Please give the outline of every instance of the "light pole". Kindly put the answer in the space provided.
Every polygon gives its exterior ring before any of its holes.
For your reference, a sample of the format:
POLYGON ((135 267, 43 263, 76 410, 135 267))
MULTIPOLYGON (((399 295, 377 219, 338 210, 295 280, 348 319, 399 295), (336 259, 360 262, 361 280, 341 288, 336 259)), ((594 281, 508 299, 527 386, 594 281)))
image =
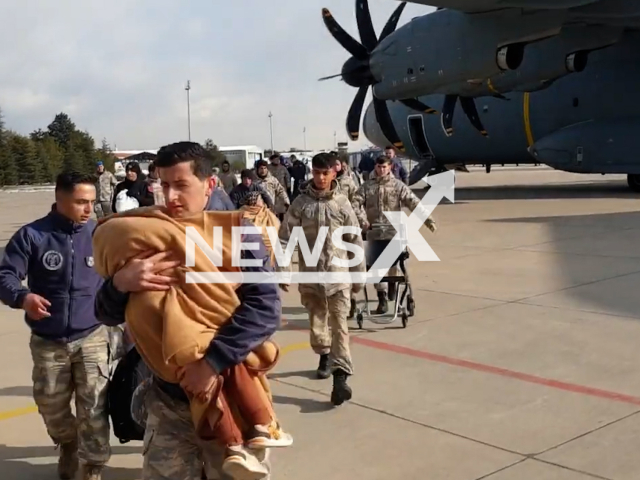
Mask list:
POLYGON ((308 150, 307 149, 306 138, 306 127, 304 127, 303 130, 303 135, 304 151, 308 150))
POLYGON ((190 142, 191 140, 191 134, 190 113, 190 89, 191 89, 190 85, 190 81, 188 79, 185 89, 187 93, 187 100, 188 120, 188 138, 190 142))
POLYGON ((273 116, 270 110, 268 117, 269 117, 270 129, 271 150, 272 154, 274 153, 273 131, 273 127, 272 118, 273 116))
POLYGON ((334 149, 338 148, 337 147, 337 133, 338 132, 334 131, 334 149))

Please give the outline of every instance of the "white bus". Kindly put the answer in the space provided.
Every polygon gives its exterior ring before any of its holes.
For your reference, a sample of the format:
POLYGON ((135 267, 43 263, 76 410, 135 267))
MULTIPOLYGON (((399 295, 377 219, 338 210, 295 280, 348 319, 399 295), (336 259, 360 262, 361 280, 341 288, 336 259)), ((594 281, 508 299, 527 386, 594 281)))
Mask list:
POLYGON ((243 168, 253 169, 256 161, 264 159, 264 150, 254 145, 249 146, 241 146, 219 147, 219 151, 224 154, 229 163, 233 166, 235 164, 241 164, 245 166, 243 168))

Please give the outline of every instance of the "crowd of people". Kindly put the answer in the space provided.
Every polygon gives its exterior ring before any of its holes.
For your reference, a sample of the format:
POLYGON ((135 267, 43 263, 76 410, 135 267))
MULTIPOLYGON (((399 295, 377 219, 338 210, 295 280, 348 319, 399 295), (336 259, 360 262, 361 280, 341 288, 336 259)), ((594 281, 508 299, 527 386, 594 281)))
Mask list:
MULTIPOLYGON (((363 233, 346 235, 342 240, 363 247, 365 240, 388 238, 374 226, 390 223, 382 212, 419 208, 419 199, 406 184, 406 172, 390 147, 370 165, 359 165, 364 181, 334 152, 315 155, 310 166, 294 158, 288 169, 277 154, 240 173, 240 182, 226 161, 216 175, 210 154, 196 142, 181 142, 161 147, 146 176, 135 163, 126 165, 126 179, 120 183, 98 162, 96 176, 64 171, 56 180, 55 202, 47 215, 20 228, 8 242, 0 266, 0 300, 11 308, 24 310, 26 323, 31 328, 34 398, 53 443, 60 447, 58 478, 71 480, 80 469, 82 480, 99 480, 111 456, 108 393, 114 365, 128 352, 137 352, 151 371, 130 396, 118 402, 142 402, 126 408, 143 413, 136 421, 143 429, 143 480, 270 479, 270 448, 291 446, 292 439, 281 427, 273 410, 264 372, 253 375, 243 365, 278 332, 282 313, 281 291, 289 292, 291 284, 241 283, 227 296, 235 301, 198 357, 176 369, 175 378, 157 373, 153 351, 162 349, 162 331, 150 331, 152 314, 161 319, 168 313, 131 307, 143 295, 186 290, 179 272, 184 262, 169 248, 133 255, 109 275, 101 275, 104 253, 96 238, 119 218, 141 219, 136 228, 143 230, 142 218, 154 217, 143 209, 118 211, 118 194, 132 197, 139 207, 161 205, 162 216, 179 225, 183 219, 206 215, 215 220, 215 211, 237 212, 241 225, 276 226, 283 248, 300 226, 308 244, 314 246, 322 228, 328 227, 327 239, 341 226, 361 227, 363 233), (201 422, 194 421, 195 405, 220 405, 225 406, 219 419, 205 415, 212 428, 204 435, 201 422), (249 383, 260 377, 261 402, 249 383), (132 334, 128 327, 141 324, 147 327, 132 334), (76 417, 72 414, 70 402, 75 393, 76 417), (149 319, 127 317, 133 312, 149 319)), ((317 378, 333 378, 331 403, 337 407, 353 397, 347 380, 354 372, 347 321, 355 312, 355 297, 363 284, 298 284, 300 301, 309 314, 311 347, 318 357, 317 378)), ((257 261, 260 266, 240 267, 242 272, 271 272, 294 267, 277 265, 268 234, 244 234, 241 242, 258 247, 242 251, 242 258, 257 261)), ((326 240, 315 265, 307 264, 303 255, 298 258, 298 271, 314 273, 366 272, 365 262, 347 268, 333 258, 348 260, 348 253, 326 240)), ((379 314, 386 313, 388 297, 385 284, 377 284, 379 314)), ((131 246, 123 241, 115 246, 125 254, 131 246)), ((435 222, 430 216, 425 225, 435 233, 435 222)), ((202 321, 185 315, 184 323, 202 321)), ((193 317, 206 317, 210 312, 201 312, 193 317)))

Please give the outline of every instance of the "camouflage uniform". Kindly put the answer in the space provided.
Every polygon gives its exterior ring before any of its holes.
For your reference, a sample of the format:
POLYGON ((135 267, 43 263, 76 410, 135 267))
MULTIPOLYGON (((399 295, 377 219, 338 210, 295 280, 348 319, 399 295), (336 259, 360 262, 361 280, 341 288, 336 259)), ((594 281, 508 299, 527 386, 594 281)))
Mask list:
POLYGON ((280 182, 270 173, 267 173, 267 177, 263 178, 258 177, 255 183, 263 188, 270 195, 274 202, 276 214, 282 214, 286 212, 290 204, 287 192, 280 182))
MULTIPOLYGON (((367 231, 366 240, 390 240, 398 233, 383 213, 385 211, 401 211, 403 206, 412 211, 420 205, 420 200, 406 184, 396 178, 391 174, 382 177, 374 177, 363 184, 356 193, 353 200, 354 209, 359 218, 360 224, 363 228, 368 225, 381 224, 388 225, 389 229, 375 229, 367 231)), ((425 223, 430 230, 435 231, 436 227, 433 219, 430 215, 425 223)), ((386 284, 377 283, 375 288, 380 292, 386 292, 386 284)), ((398 266, 391 268, 388 273, 389 277, 398 275, 398 266)))
POLYGON ((291 179, 290 174, 288 170, 285 166, 281 164, 276 165, 270 164, 268 168, 269 173, 281 184, 287 193, 289 193, 291 186, 291 179))
POLYGON ((105 169, 98 177, 98 181, 96 185, 97 192, 97 199, 95 209, 96 213, 99 218, 113 213, 111 208, 113 197, 114 189, 118 182, 114 175, 105 169))
MULTIPOLYGON (((143 458, 142 480, 200 480, 204 462, 207 480, 231 480, 221 472, 224 458, 224 448, 214 441, 199 439, 196 434, 189 405, 188 403, 172 399, 156 386, 152 384, 146 396, 146 409, 148 413, 143 444, 143 458)), ((252 451, 270 472, 271 467, 268 455, 270 449, 252 451)), ((270 480, 270 475, 263 479, 270 480)))
MULTIPOLYGON (((281 224, 279 236, 284 250, 294 227, 301 226, 309 246, 313 249, 321 227, 328 226, 328 233, 316 266, 307 266, 303 256, 299 256, 299 272, 366 272, 365 261, 354 267, 342 267, 331 263, 333 258, 349 259, 349 252, 336 248, 330 238, 334 231, 343 226, 358 226, 358 219, 347 197, 340 190, 336 181, 329 192, 318 192, 312 184, 308 184, 295 199, 281 224)), ((311 325, 310 340, 313 351, 320 355, 329 355, 328 359, 332 371, 341 370, 349 375, 353 373, 353 369, 349 345, 349 333, 347 323, 347 316, 349 309, 349 295, 352 285, 348 283, 326 284, 299 284, 302 305, 308 310, 311 325)), ((362 237, 358 235, 344 235, 344 241, 363 247, 362 237)))
POLYGON ((110 426, 106 405, 110 363, 110 337, 108 327, 100 326, 87 337, 67 343, 44 339, 34 334, 31 335, 30 346, 33 362, 33 393, 35 402, 46 426, 47 431, 53 442, 59 445, 78 443, 78 458, 82 464, 93 465, 105 465, 110 458, 110 426), (70 402, 75 392, 77 420, 72 413, 70 402))
POLYGON ((340 189, 349 200, 353 204, 353 198, 356 193, 358 188, 353 179, 351 175, 351 172, 347 170, 341 175, 336 179, 338 183, 340 189))

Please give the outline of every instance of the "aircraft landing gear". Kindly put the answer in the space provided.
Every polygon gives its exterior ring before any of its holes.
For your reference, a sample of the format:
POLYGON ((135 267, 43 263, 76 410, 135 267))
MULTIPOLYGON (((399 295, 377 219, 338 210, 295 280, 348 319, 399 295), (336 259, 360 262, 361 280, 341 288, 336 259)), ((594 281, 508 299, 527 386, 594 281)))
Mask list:
POLYGON ((486 173, 489 174, 491 170, 491 165, 492 164, 488 163, 485 165, 486 173))
POLYGON ((632 191, 640 193, 640 175, 638 174, 629 174, 628 173, 627 178, 628 185, 632 191))

